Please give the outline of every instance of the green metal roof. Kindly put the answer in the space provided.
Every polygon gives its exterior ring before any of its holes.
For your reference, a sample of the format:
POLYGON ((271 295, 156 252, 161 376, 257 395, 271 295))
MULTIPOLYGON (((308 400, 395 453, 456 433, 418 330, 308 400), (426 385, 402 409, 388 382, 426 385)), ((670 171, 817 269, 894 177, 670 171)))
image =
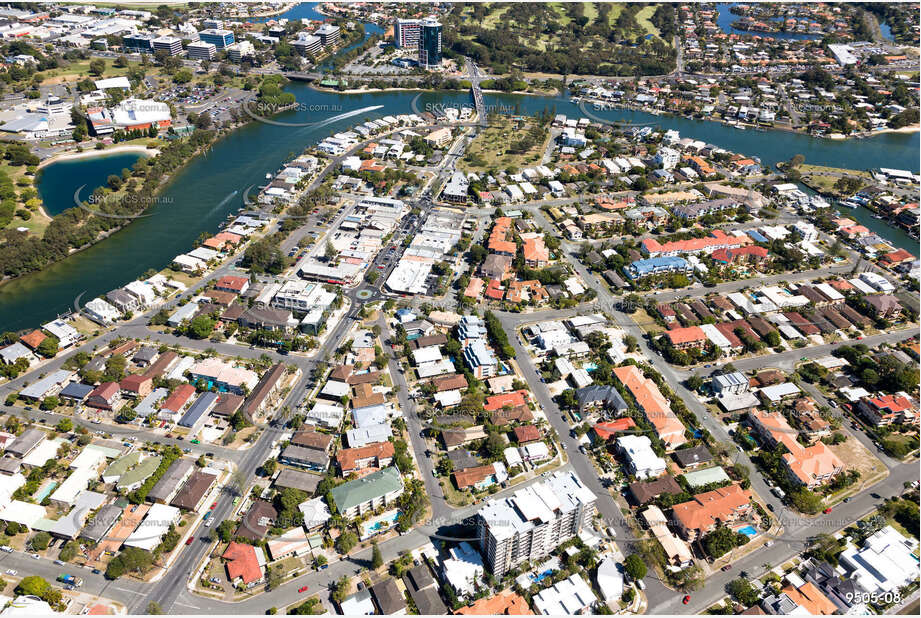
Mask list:
POLYGON ((385 495, 392 492, 401 490, 403 486, 401 475, 395 467, 391 466, 378 471, 359 479, 347 482, 332 489, 331 493, 336 506, 340 512, 346 511, 360 504, 385 495))
POLYGON ((103 477, 119 477, 125 473, 130 468, 136 465, 140 461, 141 451, 135 451, 118 459, 110 464, 103 473, 103 477))
POLYGON ((717 466, 701 470, 687 473, 683 476, 691 487, 697 487, 717 482, 722 482, 730 480, 730 479, 722 467, 717 466))
POLYGON ((162 461, 162 457, 158 456, 151 456, 143 460, 136 466, 124 473, 119 480, 117 484, 117 488, 129 487, 145 480, 156 471, 162 461))

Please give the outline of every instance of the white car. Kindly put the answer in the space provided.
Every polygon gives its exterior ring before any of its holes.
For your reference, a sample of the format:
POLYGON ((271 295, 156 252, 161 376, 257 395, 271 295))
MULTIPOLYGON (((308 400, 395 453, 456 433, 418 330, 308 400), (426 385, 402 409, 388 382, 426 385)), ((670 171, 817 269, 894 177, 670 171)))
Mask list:
POLYGON ((214 519, 210 518, 204 524, 206 528, 210 528, 212 525, 214 521, 214 519))
POLYGON ((7 569, 6 572, 7 575, 15 576, 17 573, 17 571, 13 569, 7 569))
POLYGON ((39 554, 37 553, 32 553, 31 556, 34 559, 38 560, 41 558, 39 554))

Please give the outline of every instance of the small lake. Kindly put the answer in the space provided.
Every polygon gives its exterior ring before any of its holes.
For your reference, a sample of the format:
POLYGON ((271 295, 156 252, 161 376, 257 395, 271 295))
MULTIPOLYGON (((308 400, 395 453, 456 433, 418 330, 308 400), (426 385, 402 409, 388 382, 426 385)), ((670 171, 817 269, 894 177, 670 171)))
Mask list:
POLYGON ((54 216, 69 208, 76 206, 74 199, 75 192, 79 191, 80 202, 86 200, 95 188, 106 185, 108 177, 113 174, 120 175, 123 169, 130 169, 138 159, 145 155, 140 152, 123 152, 84 158, 57 161, 41 169, 41 175, 37 189, 45 210, 49 216, 54 216))

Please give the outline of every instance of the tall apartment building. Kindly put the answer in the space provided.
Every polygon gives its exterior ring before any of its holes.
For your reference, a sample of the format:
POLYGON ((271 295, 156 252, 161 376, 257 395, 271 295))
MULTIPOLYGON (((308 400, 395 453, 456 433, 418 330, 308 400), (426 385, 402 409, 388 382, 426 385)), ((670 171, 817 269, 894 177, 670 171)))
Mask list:
POLYGON ((328 46, 336 44, 340 39, 340 27, 330 24, 324 24, 316 30, 313 34, 319 37, 322 45, 324 48, 328 46))
POLYGON ((426 18, 421 22, 420 38, 418 52, 418 58, 420 66, 429 67, 440 67, 442 60, 442 24, 433 18, 426 18))
POLYGON ((573 472, 556 472, 543 481, 516 492, 510 497, 486 502, 477 514, 477 524, 480 548, 491 571, 497 578, 501 578, 508 570, 526 561, 534 561, 545 557, 561 544, 574 537, 590 524, 596 512, 596 497, 573 472))
POLYGON ((235 41, 234 35, 233 31, 221 29, 213 28, 200 31, 199 33, 199 37, 201 41, 214 44, 216 48, 220 50, 232 45, 235 41))
POLYGON ((417 19, 397 19, 394 25, 394 37, 395 47, 401 49, 409 49, 414 51, 418 50, 421 28, 421 20, 417 19))
POLYGON ((154 52, 161 50, 166 50, 169 56, 176 56, 182 53, 182 43, 180 38, 169 36, 164 36, 153 39, 152 44, 154 52))
POLYGON ((435 67, 440 66, 442 59, 442 24, 432 17, 421 19, 397 19, 394 25, 394 40, 396 48, 405 49, 414 52, 420 65, 427 67, 435 67))
POLYGON ((314 55, 322 50, 322 43, 320 37, 300 32, 295 40, 291 41, 291 45, 302 55, 312 54, 314 55))
POLYGON ((212 43, 201 41, 195 41, 197 42, 190 43, 187 48, 188 58, 198 60, 212 60, 216 52, 216 46, 212 43))

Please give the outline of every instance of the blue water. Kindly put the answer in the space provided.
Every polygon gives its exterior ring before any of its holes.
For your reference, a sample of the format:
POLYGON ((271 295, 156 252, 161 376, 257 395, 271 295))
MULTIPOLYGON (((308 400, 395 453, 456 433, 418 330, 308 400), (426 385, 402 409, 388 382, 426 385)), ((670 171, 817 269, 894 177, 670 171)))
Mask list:
POLYGON ((36 503, 40 504, 43 500, 51 494, 58 486, 58 482, 52 481, 39 490, 33 497, 36 503))
POLYGON ((39 195, 43 202, 43 206, 48 216, 54 216, 77 205, 74 201, 75 192, 79 190, 78 201, 86 201, 96 188, 105 185, 110 174, 120 175, 123 169, 130 169, 143 154, 139 152, 123 152, 107 155, 103 154, 95 157, 60 161, 49 165, 40 171, 41 177, 37 186, 39 195))
POLYGON ((891 42, 895 40, 893 36, 889 24, 884 21, 880 21, 879 25, 883 38, 891 42))
POLYGON ((584 365, 583 367, 587 372, 591 372, 596 370, 597 369, 597 365, 593 362, 584 365))
MULTIPOLYGON (((756 35, 764 38, 781 39, 804 40, 817 40, 823 37, 818 34, 808 34, 781 32, 774 33, 754 32, 734 28, 731 24, 741 17, 730 12, 730 8, 738 3, 718 3, 716 6, 718 11, 717 24, 724 33, 742 35, 756 35)), ((776 18, 771 21, 777 21, 781 18, 776 18)))
POLYGON ((744 534, 749 537, 753 537, 757 535, 757 530, 753 526, 749 525, 744 527, 737 530, 737 532, 744 534))
POLYGON ((532 582, 539 583, 544 579, 550 576, 554 572, 551 568, 539 574, 535 574, 531 575, 532 582))

